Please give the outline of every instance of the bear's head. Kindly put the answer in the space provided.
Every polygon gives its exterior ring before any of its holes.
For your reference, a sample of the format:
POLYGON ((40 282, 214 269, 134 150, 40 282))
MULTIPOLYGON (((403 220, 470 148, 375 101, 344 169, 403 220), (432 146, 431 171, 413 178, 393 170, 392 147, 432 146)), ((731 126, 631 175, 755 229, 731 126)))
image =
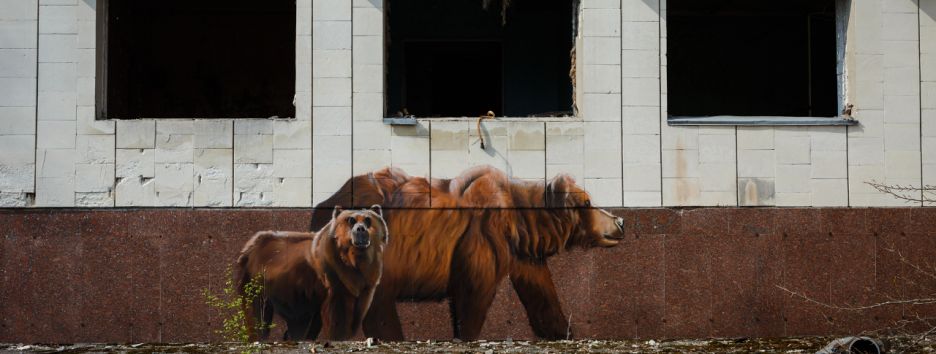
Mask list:
POLYGON ((623 218, 615 216, 606 210, 592 206, 591 196, 581 187, 577 185, 571 176, 561 174, 550 180, 546 187, 546 207, 559 209, 564 211, 570 225, 568 246, 588 246, 611 247, 617 245, 624 236, 624 222, 623 218))
POLYGON ((389 240, 388 229, 382 213, 382 208, 378 205, 374 205, 370 209, 352 210, 343 210, 339 205, 334 208, 329 229, 329 236, 333 238, 338 249, 342 256, 353 263, 358 259, 367 256, 373 256, 376 252, 381 252, 389 240))

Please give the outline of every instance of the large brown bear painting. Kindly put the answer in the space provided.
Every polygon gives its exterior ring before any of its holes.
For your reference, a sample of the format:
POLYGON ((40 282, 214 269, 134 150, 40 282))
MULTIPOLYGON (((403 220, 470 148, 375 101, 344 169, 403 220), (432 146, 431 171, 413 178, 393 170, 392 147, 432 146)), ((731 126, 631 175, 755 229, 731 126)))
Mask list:
POLYGON ((399 301, 430 301, 449 300, 455 338, 472 341, 478 337, 499 283, 508 275, 525 309, 534 333, 541 338, 557 339, 569 336, 567 319, 562 309, 545 259, 571 247, 611 247, 617 245, 624 236, 623 220, 591 205, 590 196, 568 176, 560 175, 545 183, 512 180, 503 172, 488 166, 470 168, 454 179, 429 179, 409 176, 401 170, 388 168, 349 179, 335 195, 316 206, 311 227, 316 230, 329 222, 327 211, 336 205, 353 206, 379 204, 384 207, 385 218, 394 241, 385 249, 383 275, 363 324, 364 335, 385 340, 403 340, 404 336, 395 303, 399 301))

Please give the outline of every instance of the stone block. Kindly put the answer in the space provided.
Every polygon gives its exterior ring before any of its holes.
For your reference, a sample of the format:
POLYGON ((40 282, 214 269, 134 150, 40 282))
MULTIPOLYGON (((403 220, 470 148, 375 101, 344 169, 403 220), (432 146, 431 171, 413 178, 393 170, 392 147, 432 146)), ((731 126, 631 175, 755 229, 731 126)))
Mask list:
POLYGON ((621 83, 622 103, 625 106, 648 106, 657 107, 661 105, 661 102, 667 102, 660 94, 661 90, 660 84, 661 78, 650 78, 624 78, 621 83))
POLYGON ((831 151, 813 150, 811 154, 812 169, 811 178, 818 179, 843 178, 847 178, 848 171, 845 151, 831 151))
POLYGON ((0 164, 7 165, 16 165, 33 164, 36 162, 35 158, 34 137, 31 135, 0 135, 0 151, 4 152, 0 156, 0 164))
POLYGON ((75 192, 75 206, 80 207, 94 207, 98 208, 113 207, 115 203, 114 196, 114 191, 108 192, 75 192))
POLYGON ((273 149, 274 139, 272 134, 268 134, 256 135, 234 135, 234 163, 257 163, 262 164, 273 163, 273 149))
MULTIPOLYGON (((662 193, 663 199, 663 206, 697 206, 702 205, 701 197, 702 197, 698 179, 696 178, 668 178, 664 177, 662 181, 663 189, 662 193)), ((732 202, 737 203, 736 200, 732 202)))
POLYGON ((329 106, 333 107, 338 106, 352 106, 352 85, 351 78, 313 78, 312 99, 313 107, 322 106, 329 106))
POLYGON ((384 108, 383 93, 375 93, 355 92, 353 95, 353 108, 352 112, 354 121, 355 120, 382 121, 384 115, 384 108))
POLYGON ((583 101, 580 107, 580 113, 585 121, 610 122, 620 122, 622 114, 621 99, 621 94, 590 93, 585 93, 583 101))
POLYGON ((622 52, 622 78, 653 78, 659 80, 661 73, 659 50, 633 50, 629 49, 622 52))
POLYGON ((274 132, 274 120, 268 119, 234 119, 234 135, 272 135, 274 132))
POLYGON ((312 145, 312 121, 284 120, 279 120, 274 122, 274 143, 273 145, 275 149, 310 149, 312 145))
POLYGON ((919 185, 919 181, 921 173, 921 156, 919 151, 885 151, 885 168, 886 176, 889 184, 891 179, 897 179, 916 180, 912 185, 919 185))
POLYGON ((313 77, 318 78, 346 78, 351 77, 352 69, 352 50, 341 49, 339 50, 313 50, 312 55, 313 77))
POLYGON ((37 116, 39 121, 76 121, 76 116, 77 97, 74 91, 69 92, 55 91, 40 91, 38 95, 38 107, 37 116))
POLYGON ((69 149, 38 149, 36 162, 37 166, 36 171, 39 177, 63 177, 74 178, 75 174, 75 163, 77 151, 69 149))
POLYGON ((695 178, 699 177, 699 150, 672 150, 664 149, 662 152, 662 174, 663 178, 673 178, 678 179, 695 178))
POLYGON ((37 135, 36 144, 37 148, 60 149, 74 149, 76 140, 76 121, 39 121, 37 124, 37 135))
POLYGON ((95 164, 115 164, 115 137, 112 135, 78 135, 76 143, 77 158, 76 163, 95 164))
MULTIPOLYGON (((622 26, 621 37, 621 49, 626 50, 643 50, 652 51, 657 53, 657 62, 659 66, 660 30, 658 21, 647 21, 639 22, 625 21, 620 25, 622 26)), ((659 70, 656 72, 659 74, 659 70)))
POLYGON ((191 134, 169 134, 161 132, 158 129, 161 123, 157 123, 156 150, 155 159, 156 163, 191 163, 193 160, 193 146, 194 136, 191 134))
MULTIPOLYGON (((0 199, 4 198, 8 198, 7 203, 20 205, 21 204, 26 204, 26 197, 17 194, 33 193, 35 189, 35 163, 21 164, 9 164, 0 162, 0 192, 5 193, 11 193, 13 194, 0 195, 0 199)), ((0 205, 5 205, 1 202, 0 205)))
POLYGON ((292 150, 274 149, 274 168, 273 177, 312 178, 312 150, 308 149, 302 150, 292 150))
POLYGON ((740 150, 738 153, 738 177, 775 178, 775 155, 773 150, 740 150))
MULTIPOLYGON (((345 49, 350 50, 352 47, 352 23, 349 19, 348 21, 313 21, 312 26, 312 40, 313 50, 322 49, 345 49)), ((313 67, 313 71, 317 70, 313 67)))
POLYGON ((76 6, 44 6, 39 6, 39 34, 74 34, 78 33, 77 22, 77 15, 76 6))
POLYGON ((0 107, 0 121, 4 121, 0 126, 0 136, 5 135, 32 135, 36 133, 35 116, 35 107, 0 107))
POLYGON ((736 149, 734 136, 730 135, 698 135, 699 163, 729 163, 734 164, 736 159, 736 149))
POLYGON ((352 146, 356 150, 370 150, 389 149, 391 144, 391 138, 392 134, 390 126, 386 125, 379 121, 355 121, 353 124, 354 137, 352 146))
POLYGON ((703 163, 698 166, 699 174, 698 172, 699 189, 703 192, 717 192, 734 191, 737 185, 736 176, 737 178, 736 166, 732 163, 703 163))
POLYGON ((274 205, 282 207, 312 207, 312 182, 311 178, 279 178, 274 184, 274 205))
POLYGON ((546 171, 545 164, 545 151, 541 150, 537 151, 531 151, 511 150, 508 154, 508 162, 509 170, 507 171, 512 178, 531 180, 544 180, 546 171))
POLYGON ((383 93, 383 85, 384 69, 383 65, 377 64, 376 65, 368 64, 367 65, 355 63, 354 68, 353 85, 352 85, 354 93, 383 93))
MULTIPOLYGON (((623 169, 623 189, 625 192, 644 191, 654 191, 658 196, 661 187, 662 167, 660 164, 624 164, 623 169)), ((629 200, 625 197, 625 203, 629 200)))
POLYGON ((774 149, 774 131, 773 127, 737 127, 737 148, 743 150, 765 150, 774 149))
POLYGON ((848 205, 848 183, 847 179, 813 179, 810 184, 812 189, 811 200, 811 206, 816 207, 842 207, 848 205))
MULTIPOLYGON (((75 64, 77 61, 77 34, 39 34, 38 59, 40 63, 70 63, 74 72, 75 64)), ((41 64, 39 70, 40 78, 43 70, 41 64)))
POLYGON ((37 14, 38 0, 0 0, 0 22, 5 22, 9 20, 21 21, 26 20, 37 20, 37 14))
POLYGON ((384 15, 381 8, 373 7, 358 7, 353 9, 352 19, 353 23, 353 35, 357 36, 361 35, 368 36, 375 36, 382 35, 384 31, 384 15))
POLYGON ((773 206, 775 203, 775 194, 774 179, 770 178, 738 178, 738 202, 739 206, 773 206))
POLYGON ((811 163, 811 138, 809 137, 795 136, 797 137, 790 137, 778 138, 775 143, 775 150, 776 162, 779 164, 807 164, 811 163))
POLYGON ((36 21, 0 21, 0 33, 4 34, 0 36, 0 48, 20 49, 27 48, 37 48, 37 25, 36 21))
POLYGON ((621 42, 618 38, 612 37, 589 37, 583 37, 583 47, 585 51, 582 56, 582 63, 586 65, 620 65, 622 60, 621 55, 621 42))
POLYGON ((356 35, 353 38, 353 62, 356 64, 363 64, 382 65, 384 61, 383 51, 384 53, 384 38, 382 34, 380 35, 366 35, 368 36, 356 35))
POLYGON ((584 93, 611 94, 621 94, 622 90, 621 77, 621 65, 585 65, 583 72, 583 87, 584 93))
POLYGON ((8 78, 0 77, 0 106, 17 107, 35 107, 36 103, 36 80, 33 78, 8 78))
POLYGON ((313 21, 350 21, 352 18, 352 7, 349 1, 345 0, 312 0, 312 15, 313 21))
POLYGON ((156 124, 154 120, 118 120, 116 126, 117 135, 116 146, 118 148, 155 149, 156 124))
POLYGON ((223 207, 232 206, 232 193, 234 177, 233 166, 233 149, 195 149, 194 164, 194 206, 223 207))
POLYGON ((155 149, 116 149, 116 177, 120 178, 129 177, 140 177, 151 178, 155 177, 155 149))
POLYGON ((582 21, 580 22, 582 26, 582 34, 587 37, 591 36, 604 37, 619 37, 621 32, 621 12, 616 9, 586 9, 582 9, 582 21))
POLYGON ((194 135, 193 148, 198 149, 229 149, 233 148, 233 132, 234 120, 207 119, 194 121, 194 135))
POLYGON ((161 206, 171 206, 182 207, 193 206, 194 182, 194 163, 162 163, 156 162, 155 190, 156 198, 156 205, 161 206))
POLYGON ((119 179, 115 189, 115 205, 119 207, 146 206, 152 206, 156 205, 155 181, 151 178, 135 177, 128 177, 119 179))
POLYGON ((75 180, 73 175, 68 177, 43 177, 37 178, 36 199, 36 206, 43 207, 73 207, 75 204, 75 180))
POLYGON ((9 77, 32 78, 37 77, 37 51, 34 49, 0 49, 0 77, 9 77))
POLYGON ((314 123, 312 127, 314 136, 350 136, 352 132, 352 107, 313 107, 313 121, 314 123))
POLYGON ((115 166, 113 163, 101 164, 80 164, 75 164, 75 192, 90 192, 109 193, 114 190, 115 184, 115 166))
POLYGON ((541 122, 511 122, 508 126, 509 149, 512 151, 518 150, 535 151, 544 151, 546 147, 545 125, 541 122))
POLYGON ((661 159, 660 154, 661 149, 660 144, 660 140, 658 135, 625 135, 623 138, 623 160, 625 164, 659 164, 661 159))
POLYGON ((599 207, 618 207, 622 205, 622 180, 619 178, 585 178, 581 185, 590 194, 592 201, 592 205, 599 207))
MULTIPOLYGON (((273 178, 273 164, 250 164, 234 163, 234 188, 235 192, 253 193, 272 192, 273 188, 272 182, 273 178)), ((238 195, 235 193, 235 199, 238 195)))
POLYGON ((584 137, 581 135, 559 135, 555 136, 547 136, 546 153, 546 160, 548 164, 576 164, 581 165, 584 160, 584 137))
POLYGON ((430 162, 429 160, 430 156, 429 152, 430 148, 429 138, 417 136, 412 137, 398 136, 391 137, 391 158, 394 165, 403 164, 417 165, 424 164, 428 166, 430 162))
POLYGON ((807 165, 787 165, 781 164, 776 167, 775 189, 777 193, 810 193, 811 166, 807 165))
POLYGON ((852 166, 873 165, 884 165, 884 138, 855 138, 848 141, 848 164, 852 166))

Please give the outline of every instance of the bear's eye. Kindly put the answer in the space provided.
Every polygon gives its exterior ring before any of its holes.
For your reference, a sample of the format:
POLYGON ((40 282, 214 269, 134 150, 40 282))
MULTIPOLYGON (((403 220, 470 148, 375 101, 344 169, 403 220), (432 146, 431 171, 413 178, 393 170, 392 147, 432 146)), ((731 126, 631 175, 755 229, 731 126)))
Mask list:
POLYGON ((371 218, 367 217, 369 218, 364 219, 364 222, 365 226, 369 228, 371 225, 371 218))
POLYGON ((350 217, 346 219, 348 224, 351 226, 355 225, 357 222, 354 218, 350 218, 350 217))
POLYGON ((585 207, 591 207, 591 203, 590 200, 586 200, 584 204, 585 207))

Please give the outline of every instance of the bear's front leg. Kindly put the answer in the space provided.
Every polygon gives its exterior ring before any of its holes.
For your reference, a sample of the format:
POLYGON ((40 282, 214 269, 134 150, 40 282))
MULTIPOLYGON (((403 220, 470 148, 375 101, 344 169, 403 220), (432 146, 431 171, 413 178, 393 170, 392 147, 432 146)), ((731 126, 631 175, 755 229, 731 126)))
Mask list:
POLYGON ((534 261, 515 259, 511 264, 510 277, 513 287, 525 308, 529 321, 535 335, 541 338, 553 340, 566 339, 573 337, 568 319, 563 313, 556 289, 549 270, 545 261, 534 261))
POLYGON ((353 327, 354 317, 354 312, 356 299, 341 286, 334 286, 328 289, 328 294, 322 307, 322 329, 321 338, 328 340, 346 340, 352 337, 355 331, 353 327))

